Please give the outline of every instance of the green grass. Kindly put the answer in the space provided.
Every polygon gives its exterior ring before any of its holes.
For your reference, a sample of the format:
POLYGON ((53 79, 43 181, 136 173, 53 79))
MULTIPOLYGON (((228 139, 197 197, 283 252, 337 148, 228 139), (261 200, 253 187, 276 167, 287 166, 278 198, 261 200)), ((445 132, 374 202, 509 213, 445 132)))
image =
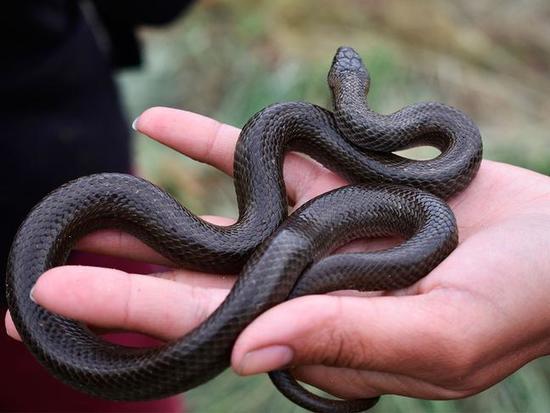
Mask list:
MULTIPOLYGON (((447 401, 430 401, 394 396, 384 396, 381 400, 371 411, 375 413, 391 412, 400 413, 451 413, 464 412, 473 413, 496 412, 500 413, 525 412, 547 412, 550 405, 550 361, 541 359, 528 365, 499 384, 477 395, 463 400, 447 401)), ((244 378, 236 376, 231 371, 227 371, 214 380, 187 393, 186 399, 191 411, 203 413, 280 412, 298 413, 307 411, 293 404, 277 393, 266 375, 244 378)))
MULTIPOLYGON (((373 83, 369 96, 369 103, 378 111, 389 112, 419 100, 438 100, 461 108, 474 117, 484 136, 485 156, 550 174, 550 117, 547 97, 550 93, 550 42, 542 41, 548 25, 543 16, 550 16, 550 7, 542 1, 525 1, 520 8, 511 1, 504 6, 495 0, 484 2, 486 10, 479 4, 426 1, 344 2, 303 0, 299 2, 287 0, 255 1, 203 0, 186 16, 167 29, 143 31, 147 64, 142 70, 123 73, 119 79, 130 117, 134 117, 147 107, 158 105, 174 106, 201 113, 240 127, 253 113, 276 101, 303 100, 330 107, 326 73, 336 47, 342 44, 354 46, 362 55, 370 71, 373 83)), ((145 175, 173 193, 195 212, 236 216, 235 199, 230 179, 217 171, 187 159, 141 136, 136 136, 137 165, 145 175)), ((541 359, 531 363, 501 383, 478 395, 459 401, 425 401, 392 396, 384 397, 374 412, 546 412, 550 403, 550 360, 541 359)), ((302 411, 277 393, 266 376, 239 378, 227 372, 216 379, 186 394, 192 412, 295 412, 302 411)))

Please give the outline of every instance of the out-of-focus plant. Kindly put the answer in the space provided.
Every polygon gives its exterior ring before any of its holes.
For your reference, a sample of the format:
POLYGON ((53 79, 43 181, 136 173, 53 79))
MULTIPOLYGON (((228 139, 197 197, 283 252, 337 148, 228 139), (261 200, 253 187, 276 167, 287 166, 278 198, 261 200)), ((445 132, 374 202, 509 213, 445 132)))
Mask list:
MULTIPOLYGON (((130 117, 136 116, 147 107, 158 105, 174 106, 198 112, 240 127, 255 112, 275 101, 304 100, 326 106, 331 105, 325 76, 334 52, 339 45, 351 45, 361 53, 371 73, 373 83, 368 100, 377 111, 389 112, 419 100, 438 100, 460 108, 472 116, 480 127, 484 138, 486 157, 550 173, 550 12, 548 0, 461 2, 382 0, 303 0, 299 2, 288 0, 199 0, 192 11, 166 30, 143 30, 141 35, 145 43, 145 65, 141 70, 122 73, 119 79, 130 117)), ((136 137, 136 159, 139 170, 149 178, 171 191, 195 212, 235 215, 234 195, 230 179, 208 167, 203 167, 142 137, 136 137)), ((545 412, 550 404, 550 364, 540 359, 488 391, 463 401, 433 402, 394 397, 386 397, 375 410, 403 412, 514 411, 545 412)), ((265 376, 235 380, 229 371, 210 384, 189 392, 189 403, 196 412, 301 411, 276 393, 265 376)))

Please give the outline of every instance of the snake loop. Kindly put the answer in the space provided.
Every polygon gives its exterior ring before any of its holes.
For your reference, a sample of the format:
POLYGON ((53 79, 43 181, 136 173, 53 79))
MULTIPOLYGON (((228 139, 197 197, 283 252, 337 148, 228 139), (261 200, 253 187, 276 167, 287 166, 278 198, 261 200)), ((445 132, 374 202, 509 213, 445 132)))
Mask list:
MULTIPOLYGON (((231 350, 241 331, 263 312, 291 297, 340 289, 376 290, 402 288, 425 276, 447 256, 457 244, 457 229, 453 213, 441 198, 447 198, 465 188, 478 171, 482 150, 480 132, 469 118, 457 110, 438 103, 415 104, 390 115, 381 115, 369 110, 365 98, 371 80, 357 53, 350 48, 339 48, 328 76, 336 108, 333 112, 305 102, 280 103, 265 108, 248 121, 241 133, 234 156, 234 177, 240 219, 229 227, 220 227, 201 220, 156 186, 140 178, 119 174, 99 174, 77 179, 53 191, 33 209, 17 233, 10 254, 7 273, 7 298, 14 322, 26 346, 52 374, 75 388, 100 397, 117 400, 148 400, 181 393, 213 378, 229 365, 231 350), (181 338, 156 348, 138 349, 107 343, 79 323, 51 313, 29 299, 30 290, 40 275, 50 268, 64 264, 77 239, 100 228, 117 228, 134 235, 179 266, 207 272, 240 273, 238 280, 221 306, 203 323, 181 338), (309 201, 287 219, 287 200, 282 173, 283 154, 292 150, 304 152, 353 183, 309 201), (334 248, 356 238, 398 234, 406 239, 402 244, 384 251, 326 256, 334 248), (442 153, 431 161, 413 161, 391 153, 396 150, 423 144, 435 145, 442 153)), ((302 406, 318 412, 348 412, 368 409, 377 400, 333 401, 307 393, 285 372, 275 372, 270 375, 283 394, 302 406)))

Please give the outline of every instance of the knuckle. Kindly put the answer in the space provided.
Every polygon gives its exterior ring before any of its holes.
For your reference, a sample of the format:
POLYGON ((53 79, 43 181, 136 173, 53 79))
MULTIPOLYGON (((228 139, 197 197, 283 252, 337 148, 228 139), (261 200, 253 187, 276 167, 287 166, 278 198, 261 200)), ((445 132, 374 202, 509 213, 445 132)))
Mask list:
POLYGON ((213 131, 215 132, 207 136, 204 142, 204 148, 202 156, 202 159, 209 159, 214 157, 216 149, 217 143, 222 135, 223 134, 224 124, 217 121, 213 121, 213 131))
POLYGON ((205 289, 195 285, 189 285, 189 302, 194 304, 192 305, 193 311, 190 321, 192 325, 197 325, 207 319, 210 314, 209 308, 210 306, 208 304, 211 298, 210 294, 207 294, 205 289))
POLYGON ((126 284, 127 284, 126 291, 122 304, 121 315, 120 323, 122 327, 130 328, 131 329, 134 324, 135 316, 134 306, 135 296, 135 284, 132 277, 124 277, 126 284))

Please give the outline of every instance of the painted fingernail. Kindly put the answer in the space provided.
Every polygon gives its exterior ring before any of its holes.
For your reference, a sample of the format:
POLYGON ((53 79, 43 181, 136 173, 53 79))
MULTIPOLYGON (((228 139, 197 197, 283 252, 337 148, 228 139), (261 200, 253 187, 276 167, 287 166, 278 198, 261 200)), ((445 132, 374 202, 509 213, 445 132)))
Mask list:
POLYGON ((238 373, 242 375, 249 375, 277 370, 286 366, 292 361, 294 354, 291 348, 283 345, 276 345, 252 351, 245 354, 240 364, 239 363, 238 373))
POLYGON ((29 296, 32 302, 36 303, 36 301, 34 297, 34 293, 36 286, 33 286, 30 291, 29 296))
POLYGON ((138 117, 133 120, 135 121, 133 121, 131 126, 134 131, 138 131, 137 127, 137 123, 139 119, 139 117, 138 117))

